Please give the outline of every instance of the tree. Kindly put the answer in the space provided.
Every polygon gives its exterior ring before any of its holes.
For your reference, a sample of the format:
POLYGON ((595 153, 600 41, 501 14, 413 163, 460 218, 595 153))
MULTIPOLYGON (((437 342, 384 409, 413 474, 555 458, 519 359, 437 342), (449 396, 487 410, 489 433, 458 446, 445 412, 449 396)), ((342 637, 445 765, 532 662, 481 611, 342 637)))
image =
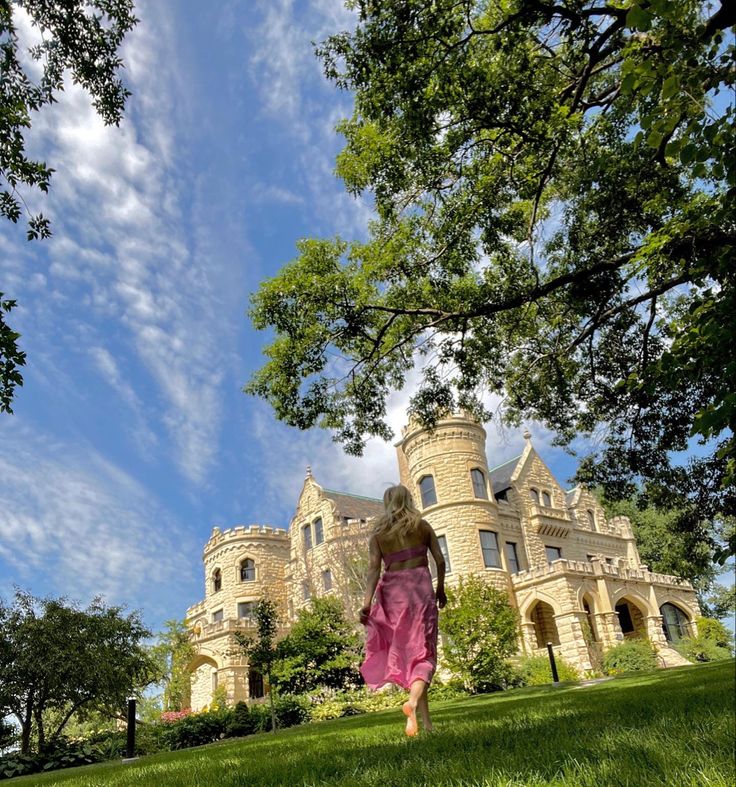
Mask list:
MULTIPOLYGON (((50 221, 40 213, 30 214, 24 194, 37 188, 44 193, 48 192, 53 171, 45 162, 30 159, 25 151, 34 113, 55 102, 63 89, 66 72, 90 94, 94 108, 106 124, 119 124, 129 92, 118 75, 123 62, 118 53, 125 35, 136 23, 132 0, 66 0, 62 3, 45 0, 0 0, 0 57, 2 61, 2 78, 0 82, 0 215, 15 223, 26 213, 28 241, 51 236, 50 221), (41 34, 41 42, 30 48, 27 53, 41 71, 36 82, 29 70, 25 69, 13 16, 24 11, 41 34)), ((0 292, 0 411, 12 412, 11 405, 16 386, 22 385, 23 380, 18 368, 25 363, 25 355, 17 346, 19 335, 4 322, 2 313, 15 305, 13 301, 3 301, 0 292)))
POLYGON ((345 617, 343 606, 336 597, 313 598, 311 609, 303 609, 299 611, 297 620, 286 637, 280 641, 277 648, 279 659, 273 671, 274 684, 280 689, 288 693, 304 693, 320 687, 342 690, 362 684, 359 669, 362 653, 361 640, 345 617))
POLYGON ((97 598, 84 610, 64 599, 38 598, 17 590, 12 605, 0 604, 0 716, 13 715, 21 726, 21 751, 24 755, 30 751, 32 731, 36 735, 39 751, 52 746, 71 717, 83 710, 106 710, 110 713, 119 713, 125 706, 126 698, 159 678, 155 663, 141 643, 151 634, 143 625, 138 611, 124 615, 121 607, 107 606, 97 598), (58 717, 52 729, 47 730, 43 719, 51 711, 58 717))
POLYGON ((713 617, 720 620, 732 620, 736 614, 736 587, 732 583, 730 586, 720 585, 715 586, 707 600, 707 605, 713 617))
POLYGON ((278 657, 275 639, 279 623, 278 609, 274 601, 266 598, 262 598, 255 603, 253 610, 253 616, 256 622, 257 634, 255 638, 247 636, 242 632, 235 632, 234 637, 241 650, 246 656, 251 667, 261 673, 266 679, 269 685, 269 690, 272 730, 276 734, 276 717, 274 703, 272 675, 273 669, 278 657))
POLYGON ((626 498, 645 481, 653 504, 682 511, 683 529, 736 512, 736 395, 734 249, 734 105, 720 93, 733 77, 731 51, 722 34, 736 19, 736 5, 724 3, 708 16, 709 5, 693 0, 385 0, 355 0, 356 30, 331 36, 318 50, 329 78, 354 94, 355 114, 338 126, 347 143, 336 164, 350 194, 372 193, 376 211, 365 241, 309 239, 298 242, 298 256, 253 296, 251 315, 255 327, 274 332, 265 363, 245 389, 269 401, 279 419, 300 428, 326 427, 353 453, 360 453, 368 436, 392 437, 386 421, 386 398, 416 365, 424 375, 409 409, 427 427, 456 406, 489 421, 489 394, 502 399, 496 417, 511 425, 534 418, 554 429, 562 445, 580 435, 603 434, 602 445, 582 462, 577 480, 603 485, 609 498, 626 498), (684 463, 672 457, 690 448, 694 439, 703 445, 684 463))
POLYGON ((679 525, 681 514, 678 510, 662 511, 647 503, 646 496, 641 494, 621 501, 609 502, 604 497, 601 501, 607 516, 625 515, 630 519, 640 556, 653 571, 685 578, 691 582, 698 593, 701 606, 719 574, 719 569, 714 563, 714 554, 711 541, 712 535, 718 529, 717 525, 703 521, 697 527, 683 532, 679 525))
POLYGON ((178 711, 190 707, 190 674, 188 670, 188 666, 194 656, 194 648, 190 640, 190 632, 185 622, 173 619, 165 622, 165 630, 158 634, 158 642, 151 649, 152 656, 157 660, 163 677, 164 686, 163 705, 163 711, 178 711))
POLYGON ((518 614, 510 605, 506 594, 487 584, 480 578, 472 575, 461 579, 457 586, 447 588, 447 604, 440 617, 440 625, 445 666, 462 678, 467 688, 476 693, 504 688, 509 674, 509 669, 505 659, 517 651, 518 629, 519 625, 518 614))

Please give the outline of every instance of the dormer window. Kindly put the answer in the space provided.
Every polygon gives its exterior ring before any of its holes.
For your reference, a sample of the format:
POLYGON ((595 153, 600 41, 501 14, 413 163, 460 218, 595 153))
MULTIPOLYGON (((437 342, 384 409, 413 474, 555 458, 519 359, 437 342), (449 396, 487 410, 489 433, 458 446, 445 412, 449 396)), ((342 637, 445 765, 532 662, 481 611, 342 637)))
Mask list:
POLYGON ((312 537, 311 524, 306 524, 303 529, 303 535, 304 547, 306 551, 312 549, 312 537))
POLYGON ((550 494, 546 491, 542 491, 542 501, 544 506, 547 507, 551 507, 552 503, 550 494))
POLYGON ((213 571, 212 580, 213 592, 219 592, 222 588, 222 579, 221 570, 218 568, 213 571))
POLYGON ((486 480, 483 471, 477 468, 475 468, 470 470, 473 488, 474 496, 479 499, 488 499, 486 480))
POLYGON ((254 560, 247 558, 240 563, 240 577, 241 581, 253 581, 256 579, 255 564, 254 560))
POLYGON ((323 521, 321 517, 319 517, 313 521, 314 535, 314 541, 316 545, 322 544, 324 540, 323 529, 323 521))
POLYGON ((540 498, 538 490, 534 488, 530 488, 529 493, 530 491, 530 497, 533 503, 537 504, 537 506, 540 502, 540 498))
POLYGON ((433 475, 426 475, 419 479, 419 486, 422 503, 422 507, 426 508, 437 503, 437 500, 433 475))

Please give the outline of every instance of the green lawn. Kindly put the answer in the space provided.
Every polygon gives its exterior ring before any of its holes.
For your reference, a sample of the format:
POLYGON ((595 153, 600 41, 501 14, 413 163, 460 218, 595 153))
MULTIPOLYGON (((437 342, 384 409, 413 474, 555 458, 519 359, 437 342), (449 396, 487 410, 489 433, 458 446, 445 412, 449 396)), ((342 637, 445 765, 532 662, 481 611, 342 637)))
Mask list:
POLYGON ((713 785, 731 787, 736 783, 734 763, 734 661, 643 674, 583 687, 537 687, 440 703, 434 707, 435 733, 406 740, 400 711, 388 711, 298 727, 274 735, 264 734, 179 752, 151 756, 125 766, 113 763, 17 779, 12 783, 48 785, 198 785, 208 787, 243 785, 418 785, 626 785, 633 787, 713 785))

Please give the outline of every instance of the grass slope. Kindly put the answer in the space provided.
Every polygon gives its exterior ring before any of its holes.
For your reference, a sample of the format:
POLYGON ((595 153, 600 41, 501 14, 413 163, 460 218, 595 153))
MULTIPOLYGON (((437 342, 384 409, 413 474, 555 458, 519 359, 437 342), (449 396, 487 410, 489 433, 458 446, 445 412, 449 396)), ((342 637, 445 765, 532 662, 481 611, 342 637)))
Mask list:
POLYGON ((403 736, 403 717, 398 709, 300 727, 178 752, 151 756, 129 765, 112 763, 14 780, 12 784, 62 785, 197 785, 204 787, 246 785, 422 785, 570 785, 590 787, 625 785, 632 787, 663 785, 732 787, 736 782, 734 763, 734 661, 643 674, 583 687, 536 687, 442 703, 434 706, 435 733, 408 740, 403 736))

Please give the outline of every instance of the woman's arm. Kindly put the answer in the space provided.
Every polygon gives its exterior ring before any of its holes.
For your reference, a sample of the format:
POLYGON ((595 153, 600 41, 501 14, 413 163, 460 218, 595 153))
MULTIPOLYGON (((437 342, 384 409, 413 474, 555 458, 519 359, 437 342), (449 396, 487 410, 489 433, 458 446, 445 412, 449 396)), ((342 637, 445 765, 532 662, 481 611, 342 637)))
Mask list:
POLYGON ((437 579, 436 596, 439 608, 444 608, 447 602, 444 586, 446 567, 444 557, 441 551, 437 537, 432 527, 425 521, 424 523, 429 532, 429 549, 435 561, 437 570, 437 579))
POLYGON ((363 605, 359 613, 360 621, 363 625, 367 622, 370 611, 371 604, 380 575, 381 569, 381 552, 377 538, 374 534, 370 539, 369 544, 369 565, 366 577, 366 589, 364 597, 363 605))

